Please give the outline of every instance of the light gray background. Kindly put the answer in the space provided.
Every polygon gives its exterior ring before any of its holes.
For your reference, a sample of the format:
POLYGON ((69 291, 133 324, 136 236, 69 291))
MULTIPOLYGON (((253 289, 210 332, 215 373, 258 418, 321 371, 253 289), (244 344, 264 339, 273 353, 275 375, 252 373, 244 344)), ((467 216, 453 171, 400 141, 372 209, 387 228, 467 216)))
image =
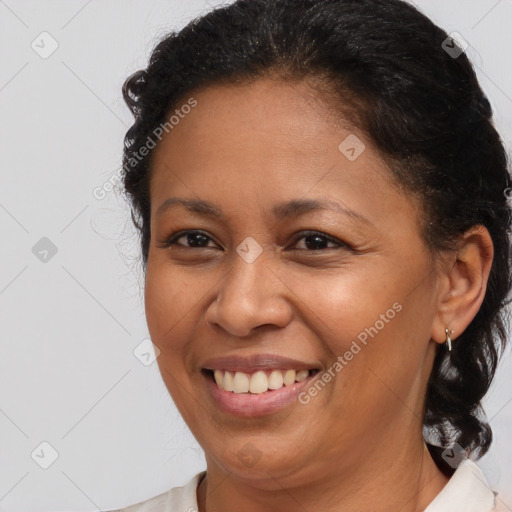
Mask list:
MULTIPOLYGON (((121 96, 121 84, 130 73, 145 66, 152 46, 169 29, 178 28, 216 2, 164 0, 45 0, 0 0, 0 44, 2 59, 0 70, 0 228, 2 235, 0 249, 0 508, 4 510, 90 511, 128 506, 182 484, 205 466, 203 453, 184 425, 163 384, 156 363, 147 366, 133 353, 145 353, 147 340, 137 242, 125 204, 114 190, 99 200, 92 194, 119 170, 123 137, 132 120, 121 96), (56 255, 44 254, 44 240, 37 256, 31 250, 45 236, 57 247, 56 255), (46 470, 40 466, 51 462, 52 448, 42 442, 49 443, 59 456, 46 470), (50 50, 53 38, 59 46, 47 59, 39 55, 50 50)), ((510 55, 512 47, 512 0, 429 0, 415 3, 449 32, 457 31, 471 44, 467 51, 496 112, 496 122, 509 149, 512 130, 512 92, 510 55)), ((480 464, 494 488, 502 492, 506 504, 512 511, 512 365, 509 351, 485 404, 495 435, 494 446, 480 464)))

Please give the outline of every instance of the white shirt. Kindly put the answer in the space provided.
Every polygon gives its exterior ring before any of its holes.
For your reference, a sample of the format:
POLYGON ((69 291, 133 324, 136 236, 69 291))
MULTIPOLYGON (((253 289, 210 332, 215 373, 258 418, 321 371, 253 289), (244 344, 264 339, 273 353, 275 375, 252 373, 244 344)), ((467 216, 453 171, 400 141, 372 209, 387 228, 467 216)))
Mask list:
MULTIPOLYGON (((495 493, 491 491, 483 474, 478 466, 467 458, 458 467, 448 482, 442 490, 423 512, 485 512, 498 511, 495 502, 495 493)), ((204 471, 195 475, 188 483, 181 487, 175 487, 166 492, 141 503, 111 512, 198 512, 197 497, 196 493, 197 487, 205 472, 204 471)))

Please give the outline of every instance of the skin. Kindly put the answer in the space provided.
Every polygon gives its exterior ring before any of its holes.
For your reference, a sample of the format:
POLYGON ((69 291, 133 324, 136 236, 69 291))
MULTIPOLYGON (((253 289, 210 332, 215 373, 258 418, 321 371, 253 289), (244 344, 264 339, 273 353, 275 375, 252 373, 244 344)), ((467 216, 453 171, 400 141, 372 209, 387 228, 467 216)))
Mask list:
POLYGON ((335 122, 331 110, 305 82, 291 83, 269 77, 241 85, 217 85, 193 92, 198 104, 155 148, 150 186, 151 208, 151 238, 145 284, 146 315, 151 338, 161 351, 158 363, 165 384, 187 424, 205 451, 208 471, 197 492, 200 512, 317 511, 361 510, 410 512, 424 510, 448 481, 427 452, 422 436, 422 412, 427 382, 437 348, 445 341, 445 327, 453 331, 453 343, 475 316, 483 300, 493 255, 491 239, 486 229, 478 226, 464 235, 455 251, 433 260, 420 234, 421 209, 415 199, 392 183, 388 167, 370 140, 347 121, 335 122), (206 359, 220 356, 271 353, 305 361, 327 370, 361 332, 376 322, 396 302, 403 307, 306 406, 297 401, 271 416, 248 419, 222 412, 208 393, 200 368, 206 359), (278 203, 304 198, 333 200, 367 218, 368 224, 336 211, 323 209, 281 219, 272 217, 271 208, 278 203), (157 215, 157 208, 169 197, 206 200, 219 206, 224 217, 215 219, 176 205, 157 215), (365 149, 355 161, 349 161, 337 147, 352 132, 364 143, 365 149), (256 260, 247 264, 235 250, 250 235, 264 250, 256 260), (315 230, 339 240, 334 244, 324 239, 320 249, 308 249, 303 230, 315 230), (181 237, 174 246, 163 247, 172 234, 184 229, 200 229, 210 238, 202 239, 181 237), (260 457, 250 468, 239 455, 253 449, 260 457))

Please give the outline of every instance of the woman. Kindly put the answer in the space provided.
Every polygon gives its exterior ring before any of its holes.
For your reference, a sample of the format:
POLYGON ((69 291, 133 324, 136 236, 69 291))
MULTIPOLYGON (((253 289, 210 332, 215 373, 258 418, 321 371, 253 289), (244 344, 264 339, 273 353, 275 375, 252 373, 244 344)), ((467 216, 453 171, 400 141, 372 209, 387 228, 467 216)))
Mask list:
POLYGON ((124 184, 141 237, 147 322, 153 342, 161 351, 158 362, 164 382, 187 424, 205 452, 207 469, 184 486, 124 510, 221 511, 443 511, 486 512, 500 505, 474 461, 490 447, 492 434, 479 405, 492 380, 506 338, 504 305, 511 287, 508 192, 510 183, 503 146, 491 120, 491 109, 459 44, 410 5, 399 0, 240 0, 216 9, 162 40, 152 53, 148 67, 132 75, 124 85, 123 94, 136 119, 125 139, 124 184))

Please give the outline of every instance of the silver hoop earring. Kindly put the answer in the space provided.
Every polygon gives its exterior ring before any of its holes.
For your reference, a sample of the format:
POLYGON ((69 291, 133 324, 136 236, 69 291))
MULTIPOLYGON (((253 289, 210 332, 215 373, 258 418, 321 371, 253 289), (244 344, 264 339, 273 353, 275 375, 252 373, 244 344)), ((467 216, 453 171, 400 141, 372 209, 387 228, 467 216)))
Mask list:
POLYGON ((445 343, 447 347, 449 352, 453 351, 452 350, 452 341, 450 337, 450 333, 452 334, 455 332, 450 330, 446 328, 445 330, 446 336, 446 338, 445 343))

